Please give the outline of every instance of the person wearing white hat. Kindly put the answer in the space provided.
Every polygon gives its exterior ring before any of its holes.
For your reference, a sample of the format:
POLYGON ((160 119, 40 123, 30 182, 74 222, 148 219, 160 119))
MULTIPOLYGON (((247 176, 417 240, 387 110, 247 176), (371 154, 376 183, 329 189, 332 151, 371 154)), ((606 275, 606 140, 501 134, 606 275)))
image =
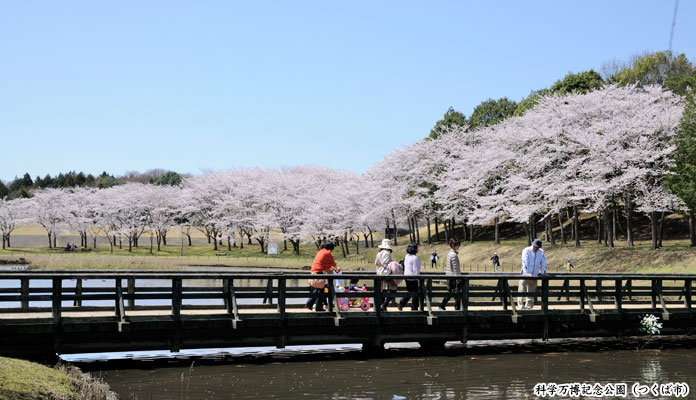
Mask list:
MULTIPOLYGON (((376 256, 375 262, 376 268, 376 273, 380 275, 388 275, 392 273, 388 266, 392 259, 391 255, 393 248, 389 239, 383 239, 382 243, 377 247, 381 249, 376 256)), ((396 292, 396 286, 392 280, 382 280, 381 289, 384 292, 396 292)), ((392 301, 396 302, 395 298, 387 298, 382 304, 381 309, 386 310, 388 304, 392 301)))

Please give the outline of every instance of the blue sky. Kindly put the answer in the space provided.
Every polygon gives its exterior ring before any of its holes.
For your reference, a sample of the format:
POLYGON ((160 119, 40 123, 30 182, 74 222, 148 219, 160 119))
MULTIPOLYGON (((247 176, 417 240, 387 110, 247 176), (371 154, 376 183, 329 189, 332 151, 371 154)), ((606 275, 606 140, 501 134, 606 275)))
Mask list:
MULTIPOLYGON (((603 62, 614 58, 624 60, 634 53, 667 49, 674 8, 674 1, 366 1, 344 2, 310 1, 126 1, 113 2, 67 1, 3 1, 0 7, 0 179, 7 181, 28 171, 33 176, 76 170, 95 173, 105 170, 118 176, 126 171, 162 168, 196 174, 205 169, 312 164, 363 172, 396 147, 422 139, 450 105, 468 115, 481 100, 506 96, 518 102, 533 90, 547 87, 567 73, 600 68, 603 62)), ((681 0, 672 49, 696 61, 696 1, 681 0)))

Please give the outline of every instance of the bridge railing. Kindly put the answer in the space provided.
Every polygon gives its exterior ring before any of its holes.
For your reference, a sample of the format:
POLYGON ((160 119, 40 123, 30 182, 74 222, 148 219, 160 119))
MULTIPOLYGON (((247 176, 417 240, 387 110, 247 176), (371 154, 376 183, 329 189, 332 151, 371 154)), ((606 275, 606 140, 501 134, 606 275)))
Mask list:
MULTIPOLYGON (((261 313, 286 318, 288 313, 303 308, 305 299, 324 295, 309 293, 308 279, 318 276, 301 273, 253 273, 118 271, 73 271, 69 272, 40 271, 36 272, 0 272, 0 318, 52 318, 55 324, 60 324, 63 318, 79 316, 111 316, 121 323, 134 316, 164 315, 179 321, 186 313, 196 317, 215 314, 228 314, 235 324, 248 314, 261 313)), ((316 313, 311 316, 330 315, 339 320, 351 314, 340 308, 341 299, 369 298, 371 306, 366 315, 381 316, 395 312, 393 304, 386 312, 381 309, 383 303, 393 298, 410 297, 420 299, 418 312, 430 318, 437 314, 482 312, 510 314, 515 319, 520 312, 587 312, 592 320, 601 312, 622 312, 628 309, 640 309, 660 313, 666 320, 673 309, 692 309, 692 283, 696 275, 662 274, 593 274, 563 273, 530 278, 508 273, 472 273, 453 276, 427 273, 419 276, 379 275, 372 273, 346 273, 341 275, 320 275, 327 280, 328 313, 316 313), (381 289, 383 281, 413 279, 419 281, 419 291, 407 292, 402 282, 397 292, 386 292, 381 289), (367 291, 343 292, 335 290, 335 282, 340 279, 346 287, 352 277, 366 284, 367 291), (517 297, 536 297, 536 308, 530 311, 517 309, 517 297), (537 290, 530 292, 519 291, 519 280, 534 280, 538 282, 537 290), (455 308, 439 309, 440 298, 451 296, 455 308), (456 289, 449 291, 445 285, 450 278, 459 281, 456 289)))

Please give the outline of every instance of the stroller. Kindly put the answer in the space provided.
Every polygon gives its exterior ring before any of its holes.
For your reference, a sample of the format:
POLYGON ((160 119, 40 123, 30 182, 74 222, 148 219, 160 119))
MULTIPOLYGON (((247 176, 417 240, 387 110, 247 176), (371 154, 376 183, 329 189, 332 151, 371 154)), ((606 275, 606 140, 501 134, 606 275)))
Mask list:
MULTIPOLYGON (((347 311, 351 308, 355 308, 359 307, 362 311, 367 311, 371 308, 370 301, 369 297, 347 298, 343 297, 338 299, 338 306, 341 311, 347 311)), ((350 293, 355 293, 360 291, 355 290, 350 290, 344 289, 345 292, 350 293)), ((361 291, 367 291, 365 284, 364 283, 361 291)))

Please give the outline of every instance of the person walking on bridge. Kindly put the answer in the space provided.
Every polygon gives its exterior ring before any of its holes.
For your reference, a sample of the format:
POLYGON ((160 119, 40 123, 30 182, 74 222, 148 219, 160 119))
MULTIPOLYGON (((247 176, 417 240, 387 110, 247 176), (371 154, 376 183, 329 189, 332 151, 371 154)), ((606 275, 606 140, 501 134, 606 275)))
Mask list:
MULTIPOLYGON (((537 238, 532 243, 532 245, 523 249, 521 257, 522 258, 521 275, 525 277, 534 277, 546 274, 546 260, 544 252, 541 248, 543 242, 537 238)), ((530 293, 523 297, 519 296, 517 301, 519 309, 532 309, 534 304, 534 293, 537 289, 537 279, 520 279, 518 288, 518 292, 525 292, 530 293)))
MULTIPOLYGON (((311 274, 328 274, 331 270, 335 270, 337 267, 336 263, 331 253, 334 248, 334 244, 330 241, 323 244, 321 248, 317 253, 311 268, 311 274)), ((310 286, 311 294, 319 294, 319 296, 309 298, 306 303, 306 308, 311 310, 316 301, 316 311, 324 311, 327 301, 325 291, 326 293, 326 284, 322 285, 310 286)), ((319 279, 313 279, 309 281, 319 281, 319 279)), ((327 280, 323 280, 325 284, 327 280)))
MULTIPOLYGON (((458 255, 458 250, 460 247, 460 243, 458 239, 453 238, 449 240, 450 249, 446 261, 446 269, 445 271, 446 275, 461 275, 460 266, 460 261, 458 255)), ((447 287, 450 293, 460 290, 462 281, 455 279, 449 279, 447 283, 447 287)), ((443 299, 439 307, 440 310, 446 310, 446 307, 451 295, 447 295, 443 299)), ((455 310, 459 310, 461 303, 460 299, 455 299, 455 310)))
MULTIPOLYGON (((376 273, 379 275, 390 275, 391 271, 388 266, 392 259, 391 255, 393 248, 389 239, 383 239, 382 243, 377 247, 381 250, 376 256, 375 262, 376 268, 376 273)), ((392 279, 385 279, 381 281, 381 288, 382 292, 396 292, 397 286, 392 279)), ((383 301, 381 306, 381 310, 386 310, 388 305, 392 301, 396 303, 395 298, 390 297, 383 301)))
MULTIPOLYGON (((407 254, 404 261, 404 275, 413 275, 417 276, 420 275, 420 271, 421 265, 420 260, 417 255, 418 249, 418 243, 410 243, 406 250, 407 254)), ((418 310, 419 307, 419 279, 406 279, 406 284, 408 295, 402 298, 397 307, 400 311, 408 304, 409 300, 412 300, 411 310, 418 310), (416 297, 412 297, 413 293, 417 295, 416 297)))

